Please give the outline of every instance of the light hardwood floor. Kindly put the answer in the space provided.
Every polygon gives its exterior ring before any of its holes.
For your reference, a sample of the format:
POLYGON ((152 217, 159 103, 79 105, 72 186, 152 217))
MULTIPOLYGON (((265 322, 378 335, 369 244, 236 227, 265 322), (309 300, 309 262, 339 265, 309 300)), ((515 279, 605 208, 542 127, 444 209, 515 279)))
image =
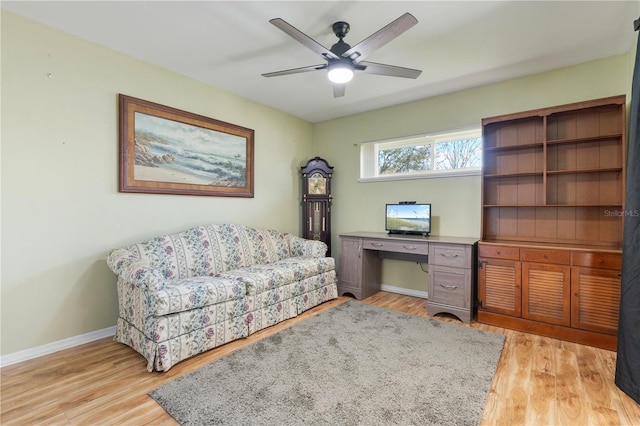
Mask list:
MULTIPOLYGON (((61 424, 67 425, 176 425, 175 421, 147 395, 149 391, 168 381, 205 365, 235 350, 351 299, 342 297, 313 309, 298 317, 257 333, 248 338, 225 345, 180 363, 165 373, 147 373, 145 360, 131 349, 108 338, 7 367, 1 369, 0 395, 1 399, 0 424, 7 425, 61 424)), ((615 353, 590 347, 480 324, 474 322, 471 327, 505 334, 506 341, 480 425, 640 425, 640 406, 614 386, 615 353)), ((380 292, 364 301, 371 304, 427 317, 426 300, 390 293, 380 292)), ((439 314, 436 319, 464 325, 452 316, 439 314)))

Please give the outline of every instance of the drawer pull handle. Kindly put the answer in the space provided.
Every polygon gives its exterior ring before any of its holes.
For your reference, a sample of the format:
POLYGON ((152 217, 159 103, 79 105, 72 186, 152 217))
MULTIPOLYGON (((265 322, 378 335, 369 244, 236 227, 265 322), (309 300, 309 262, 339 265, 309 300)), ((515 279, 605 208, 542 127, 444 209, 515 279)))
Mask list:
POLYGON ((442 287, 448 290, 454 290, 458 288, 459 287, 454 285, 450 285, 438 284, 442 287))
POLYGON ((458 254, 443 253, 439 253, 442 254, 440 255, 446 258, 451 259, 458 257, 458 254))
POLYGON ((372 241, 371 245, 375 247, 382 247, 385 245, 382 243, 373 243, 372 241))
POLYGON ((419 247, 415 246, 411 246, 403 245, 403 249, 404 248, 408 250, 415 250, 419 247))

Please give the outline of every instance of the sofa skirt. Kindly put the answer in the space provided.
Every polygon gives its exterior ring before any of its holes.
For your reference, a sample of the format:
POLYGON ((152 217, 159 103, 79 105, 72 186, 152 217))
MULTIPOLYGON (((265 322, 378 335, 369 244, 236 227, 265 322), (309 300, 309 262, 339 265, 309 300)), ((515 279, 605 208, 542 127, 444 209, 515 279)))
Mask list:
POLYGON ((222 317, 215 306, 205 307, 157 318, 150 318, 145 321, 145 327, 150 337, 123 318, 118 319, 114 340, 129 346, 145 357, 148 371, 166 371, 179 362, 203 352, 244 337, 291 318, 311 308, 338 297, 335 275, 335 270, 325 273, 241 299, 220 305, 236 304, 240 301, 244 301, 242 309, 238 310, 236 316, 231 316, 231 309, 224 309, 226 315, 222 317), (218 317, 215 324, 208 323, 213 317, 218 317))
POLYGON ((248 326, 248 333, 251 334, 296 316, 301 313, 325 302, 338 297, 335 279, 335 271, 331 271, 255 295, 246 295, 248 315, 245 322, 248 326))
POLYGON ((129 346, 145 357, 147 361, 147 371, 167 371, 174 365, 185 359, 235 340, 248 336, 248 326, 244 323, 247 315, 238 316, 219 323, 200 328, 178 336, 159 342, 155 342, 131 324, 122 318, 118 319, 114 340, 129 346))

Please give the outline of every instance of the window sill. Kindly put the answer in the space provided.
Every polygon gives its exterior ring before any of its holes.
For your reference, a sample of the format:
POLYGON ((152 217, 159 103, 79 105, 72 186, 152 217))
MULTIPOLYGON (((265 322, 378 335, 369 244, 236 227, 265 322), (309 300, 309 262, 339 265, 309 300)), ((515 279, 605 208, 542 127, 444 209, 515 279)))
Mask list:
POLYGON ((424 173, 414 172, 416 173, 396 174, 384 175, 380 176, 364 177, 359 178, 358 181, 362 183, 371 182, 406 180, 425 179, 438 178, 459 177, 468 176, 480 176, 481 172, 481 169, 477 169, 441 171, 424 173))

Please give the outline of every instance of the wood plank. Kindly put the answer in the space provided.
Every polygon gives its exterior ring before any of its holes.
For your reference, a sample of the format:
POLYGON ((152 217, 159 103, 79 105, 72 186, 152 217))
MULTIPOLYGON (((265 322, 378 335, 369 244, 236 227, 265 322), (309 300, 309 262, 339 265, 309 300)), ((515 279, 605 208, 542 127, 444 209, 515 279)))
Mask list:
POLYGON ((555 366, 555 352, 558 348, 557 341, 540 336, 533 336, 533 345, 531 354, 532 358, 531 365, 531 387, 537 390, 530 395, 529 404, 527 408, 524 424, 554 424, 556 421, 556 378, 554 364, 555 366))
MULTIPOLYGON (((176 425, 175 421, 147 395, 149 391, 172 379, 188 373, 236 350, 293 325, 350 299, 341 297, 285 322, 261 331, 247 338, 230 343, 179 363, 166 373, 147 373, 145 359, 131 349, 108 338, 0 369, 2 388, 0 407, 3 425, 49 424, 64 425, 96 424, 105 425, 176 425)), ((481 426, 496 425, 532 425, 597 424, 640 425, 640 406, 619 390, 614 384, 615 352, 473 322, 467 326, 450 314, 439 314, 434 319, 506 335, 506 341, 481 422, 481 426), (557 378, 560 390, 557 395, 552 389, 557 378)), ((384 292, 378 292, 363 302, 428 318, 425 299, 384 292)))
POLYGON ((585 425, 590 424, 588 420, 590 416, 587 411, 589 406, 584 403, 584 398, 582 385, 578 371, 578 362, 576 354, 571 351, 558 351, 556 359, 556 384, 558 420, 558 424, 568 424, 585 425))

